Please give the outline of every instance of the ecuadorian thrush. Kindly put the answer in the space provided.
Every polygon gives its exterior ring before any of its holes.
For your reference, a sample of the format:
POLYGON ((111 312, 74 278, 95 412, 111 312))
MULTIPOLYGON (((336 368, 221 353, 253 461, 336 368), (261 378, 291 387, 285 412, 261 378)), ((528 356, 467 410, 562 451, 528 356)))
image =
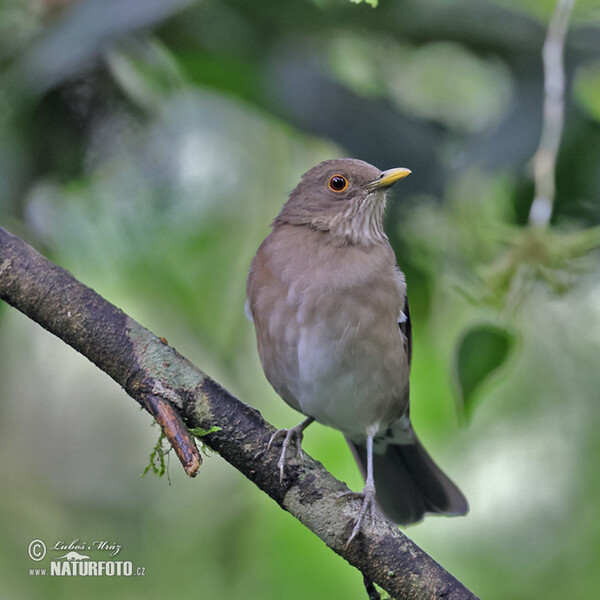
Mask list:
POLYGON ((247 313, 255 325, 260 360, 267 378, 278 394, 291 406, 308 417, 292 429, 277 431, 271 442, 281 434, 283 441, 279 467, 282 478, 290 443, 299 450, 303 431, 313 420, 340 430, 345 436, 366 479, 364 492, 349 494, 361 498, 361 508, 348 543, 359 533, 365 515, 374 512, 376 502, 385 514, 399 525, 417 522, 427 513, 462 516, 468 509, 465 497, 429 456, 415 434, 409 418, 409 373, 412 353, 410 316, 405 279, 382 226, 388 188, 411 172, 405 168, 382 171, 367 163, 352 159, 335 159, 320 163, 305 174, 272 224, 273 230, 260 246, 251 264, 247 285, 247 313))

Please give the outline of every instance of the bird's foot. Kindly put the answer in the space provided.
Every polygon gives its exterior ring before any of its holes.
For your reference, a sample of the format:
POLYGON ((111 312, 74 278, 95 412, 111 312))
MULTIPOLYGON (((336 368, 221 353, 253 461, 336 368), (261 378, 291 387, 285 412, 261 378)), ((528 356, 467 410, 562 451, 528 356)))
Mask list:
POLYGON ((271 437, 266 449, 269 450, 278 437, 284 437, 281 452, 279 460, 277 464, 280 474, 280 482, 283 481, 287 450, 292 442, 295 448, 302 465, 304 461, 304 455, 301 447, 301 443, 303 436, 303 431, 307 425, 303 422, 289 429, 278 429, 271 437))
POLYGON ((345 546, 347 549, 360 530, 366 514, 370 514, 371 520, 371 526, 373 526, 375 517, 375 508, 376 504, 375 499, 375 486, 371 483, 367 483, 362 492, 355 492, 351 491, 340 494, 337 498, 347 497, 352 498, 361 499, 362 503, 360 511, 351 534, 345 546))

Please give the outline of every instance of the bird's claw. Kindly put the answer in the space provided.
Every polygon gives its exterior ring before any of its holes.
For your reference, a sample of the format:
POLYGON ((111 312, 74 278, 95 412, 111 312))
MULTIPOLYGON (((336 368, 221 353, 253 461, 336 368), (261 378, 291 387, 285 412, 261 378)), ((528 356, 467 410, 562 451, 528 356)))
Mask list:
POLYGON ((269 450, 276 439, 283 436, 284 437, 280 456, 277 464, 280 474, 280 482, 283 481, 287 451, 289 446, 292 441, 295 443, 296 452, 302 464, 304 464, 304 455, 301 447, 301 443, 303 436, 303 429, 305 428, 300 425, 287 429, 279 429, 272 435, 267 446, 267 450, 269 450))
POLYGON ((338 499, 345 497, 362 500, 361 508, 350 537, 346 543, 345 548, 347 549, 360 530, 363 521, 367 512, 370 514, 371 520, 371 528, 374 524, 375 518, 375 487, 367 484, 362 492, 354 492, 352 491, 344 492, 338 495, 338 499))

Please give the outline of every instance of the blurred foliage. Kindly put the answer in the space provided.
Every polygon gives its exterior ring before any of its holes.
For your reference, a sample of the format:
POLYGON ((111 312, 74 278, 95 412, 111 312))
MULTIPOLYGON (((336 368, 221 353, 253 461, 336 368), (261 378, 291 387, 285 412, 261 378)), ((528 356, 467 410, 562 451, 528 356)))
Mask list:
MULTIPOLYGON (((533 191, 530 160, 539 141, 543 84, 540 53, 553 1, 407 0, 353 3, 346 0, 293 0, 283 3, 237 0, 3 0, 0 7, 0 224, 26 239, 169 342, 275 424, 286 427, 300 420, 267 385, 257 360, 253 330, 243 315, 246 270, 273 217, 303 172, 322 159, 345 155, 364 159, 382 168, 409 166, 414 173, 393 190, 386 228, 408 280, 414 336, 411 415, 419 435, 468 496, 472 511, 465 519, 430 519, 407 533, 482 598, 595 598, 600 547, 600 526, 594 512, 598 497, 600 353, 600 202, 599 15, 596 0, 577 0, 566 50, 568 90, 564 136, 556 172, 557 198, 550 228, 526 227, 533 191)), ((3 304, 0 308, 0 443, 4 492, 0 497, 0 596, 15 598, 156 598, 166 596, 240 598, 365 598, 361 577, 215 455, 207 457, 196 480, 187 480, 170 453, 159 455, 172 482, 139 476, 158 437, 149 417, 89 363, 3 304), (146 567, 145 577, 74 579, 29 576, 27 545, 34 540, 106 539, 123 545, 122 558, 146 567)), ((314 424, 305 437, 304 448, 356 489, 361 477, 340 434, 314 424)))
POLYGON ((357 4, 360 4, 361 2, 365 2, 365 3, 370 5, 375 8, 376 7, 378 6, 378 0, 349 0, 357 4))
MULTIPOLYGON (((493 0, 498 4, 504 6, 511 6, 527 12, 542 19, 548 20, 556 4, 554 0, 493 0)), ((591 22, 597 24, 598 16, 598 3, 594 0, 577 0, 574 9, 574 16, 575 21, 581 20, 584 22, 591 22)))
POLYGON ((574 84, 574 94, 575 98, 583 109, 595 120, 600 121, 600 61, 597 61, 580 67, 577 72, 574 84))
POLYGON ((350 36, 342 34, 331 39, 331 73, 356 92, 371 97, 382 97, 394 103, 400 109, 444 125, 474 133, 496 124, 502 117, 510 101, 511 87, 510 74, 500 61, 479 58, 461 45, 449 42, 433 42, 412 47, 375 35, 371 37, 355 34, 350 36))

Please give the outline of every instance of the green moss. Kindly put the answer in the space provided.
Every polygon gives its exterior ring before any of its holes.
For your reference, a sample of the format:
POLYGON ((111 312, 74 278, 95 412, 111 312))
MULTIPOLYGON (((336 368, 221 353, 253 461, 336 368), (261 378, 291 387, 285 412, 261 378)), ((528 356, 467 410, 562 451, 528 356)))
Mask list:
POLYGON ((195 428, 189 428, 190 433, 195 437, 200 438, 205 436, 211 433, 216 432, 221 430, 221 427, 216 426, 212 426, 208 429, 204 429, 199 427, 195 428))
POLYGON ((158 477, 163 477, 167 470, 167 466, 165 458, 168 453, 171 449, 167 444, 165 435, 162 431, 149 457, 149 463, 141 474, 141 477, 145 476, 150 470, 158 477))

